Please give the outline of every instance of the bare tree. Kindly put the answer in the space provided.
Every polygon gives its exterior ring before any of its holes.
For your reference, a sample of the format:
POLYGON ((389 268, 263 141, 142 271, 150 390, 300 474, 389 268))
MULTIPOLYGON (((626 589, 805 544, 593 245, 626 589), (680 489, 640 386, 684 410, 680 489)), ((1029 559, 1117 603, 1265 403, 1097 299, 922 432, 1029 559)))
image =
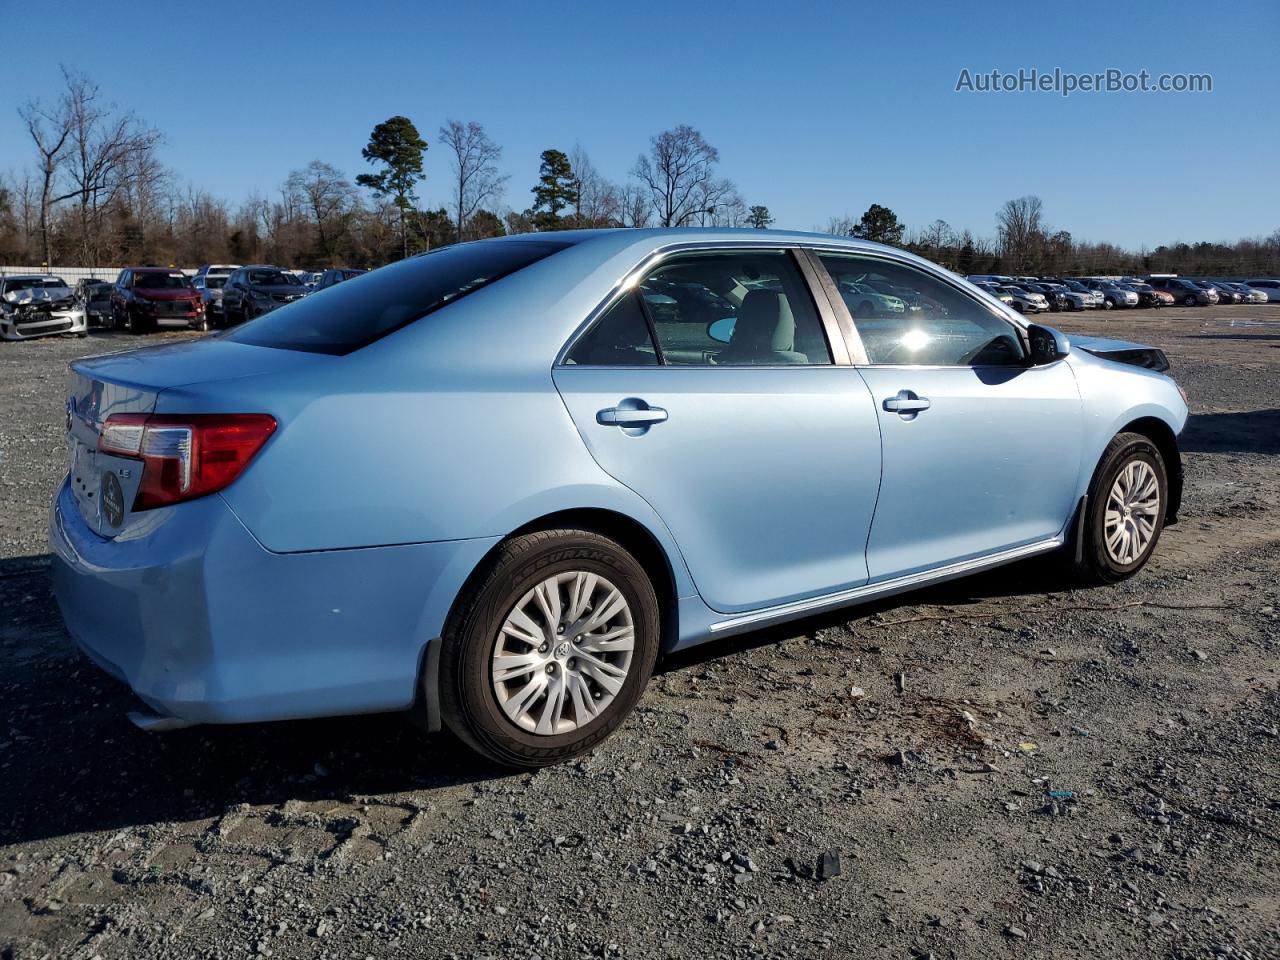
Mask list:
POLYGON ((650 193, 646 188, 638 184, 628 184, 622 188, 619 197, 619 220, 623 227, 640 228, 649 226, 652 214, 652 206, 650 193))
POLYGON ((617 186, 603 177, 593 165, 587 153, 580 145, 576 145, 570 156, 570 162, 575 178, 575 225, 583 227, 606 227, 620 222, 620 192, 617 186))
POLYGON ((851 236, 859 222, 848 214, 840 216, 833 216, 829 218, 824 228, 815 228, 816 231, 838 236, 851 236))
POLYGON ((452 151, 451 162, 454 174, 453 212, 458 242, 462 241, 473 218, 482 206, 498 199, 502 194, 507 177, 498 173, 497 164, 501 157, 502 148, 491 140, 480 123, 449 120, 439 131, 441 142, 452 151))
POLYGON ((694 190, 694 208, 689 221, 695 220, 701 226, 736 227, 745 222, 747 217, 747 208, 734 183, 727 179, 709 179, 701 182, 694 190))
POLYGON ((719 160, 718 151, 707 142, 698 131, 686 124, 653 136, 649 153, 638 158, 633 174, 647 189, 654 212, 662 227, 681 226, 701 209, 698 205, 698 192, 705 183, 713 179, 715 163, 719 160))
POLYGON ((87 264, 99 263, 102 254, 103 215, 124 188, 131 161, 143 154, 151 154, 162 139, 157 130, 146 128, 130 113, 113 116, 109 105, 102 102, 98 86, 82 74, 63 69, 67 89, 64 101, 70 119, 71 131, 67 166, 71 189, 52 199, 51 204, 73 198, 78 201, 78 212, 81 261, 87 264))
POLYGON ((997 214, 997 225, 1002 254, 1012 269, 1027 269, 1037 259, 1043 246, 1045 228, 1042 217, 1042 203, 1039 197, 1030 195, 1005 202, 997 214))
POLYGON ((305 169, 292 171, 287 181, 287 192, 305 207, 315 225, 319 251, 328 263, 333 257, 332 243, 336 232, 341 232, 343 222, 357 201, 356 189, 334 166, 315 159, 305 169))
POLYGON ((46 108, 38 101, 29 101, 19 112, 38 154, 38 171, 40 186, 39 220, 43 263, 47 265, 51 263, 49 235, 49 213, 53 200, 56 181, 65 158, 65 151, 72 134, 73 120, 65 95, 54 108, 46 108))

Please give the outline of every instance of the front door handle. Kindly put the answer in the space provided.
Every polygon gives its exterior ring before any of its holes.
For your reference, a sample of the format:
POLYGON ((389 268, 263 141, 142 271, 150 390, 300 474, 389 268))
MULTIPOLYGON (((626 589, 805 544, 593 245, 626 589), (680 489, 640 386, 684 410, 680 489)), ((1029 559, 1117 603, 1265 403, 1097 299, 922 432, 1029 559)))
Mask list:
POLYGON ((665 422, 668 418, 668 413, 664 408, 646 406, 642 407, 612 407, 598 411, 596 417, 598 424, 625 427, 647 426, 657 423, 665 422))
POLYGON ((913 419, 918 413, 931 408, 931 400, 920 397, 914 392, 909 390, 900 390, 896 396, 886 398, 883 402, 883 410, 897 413, 905 419, 913 419))

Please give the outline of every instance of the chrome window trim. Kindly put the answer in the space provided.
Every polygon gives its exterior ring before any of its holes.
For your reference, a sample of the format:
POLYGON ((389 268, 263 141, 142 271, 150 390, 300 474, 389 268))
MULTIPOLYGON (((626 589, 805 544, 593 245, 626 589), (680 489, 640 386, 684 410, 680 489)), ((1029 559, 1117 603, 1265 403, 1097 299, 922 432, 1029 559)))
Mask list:
MULTIPOLYGON (((908 256, 899 256, 888 250, 864 250, 854 247, 817 243, 803 245, 812 255, 822 269, 822 276, 830 277, 819 259, 822 254, 880 260, 918 271, 948 286, 996 319, 1013 327, 1015 335, 1025 354, 1027 349, 1026 324, 1016 311, 1008 311, 982 299, 966 288, 961 279, 931 264, 921 263, 908 256)), ((899 367, 913 369, 979 369, 971 365, 931 365, 871 363, 853 319, 838 291, 831 305, 838 317, 842 317, 841 328, 847 324, 852 333, 849 348, 852 356, 864 358, 862 363, 854 362, 855 366, 878 367, 899 367)), ((994 367, 1000 369, 1018 366, 1012 363, 994 367)))
POLYGON ((955 578, 1057 549, 1065 544, 1065 535, 1061 535, 990 554, 887 580, 870 583, 838 592, 752 611, 712 623, 708 628, 711 635, 720 635, 758 627, 771 622, 793 619, 821 611, 909 590, 932 583, 955 578))
POLYGON ((795 241, 769 242, 762 240, 723 240, 719 241, 681 241, 662 246, 652 251, 627 272, 570 336, 553 361, 553 369, 674 369, 777 370, 820 369, 852 365, 846 336, 839 327, 838 315, 829 303, 824 288, 816 288, 803 252, 808 246, 795 241), (815 306, 832 358, 830 363, 761 365, 663 364, 624 367, 608 365, 566 363, 567 356, 586 333, 613 305, 636 287, 643 276, 664 260, 678 254, 727 251, 778 252, 792 254, 798 270, 815 306))

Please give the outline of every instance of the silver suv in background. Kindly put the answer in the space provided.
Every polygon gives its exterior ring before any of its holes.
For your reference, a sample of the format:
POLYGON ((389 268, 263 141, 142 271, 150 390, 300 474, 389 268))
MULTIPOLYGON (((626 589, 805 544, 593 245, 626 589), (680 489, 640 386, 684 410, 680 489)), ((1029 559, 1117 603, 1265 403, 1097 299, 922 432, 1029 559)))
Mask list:
POLYGON ((198 329, 205 330, 224 324, 224 314, 222 304, 223 288, 229 275, 241 265, 232 264, 206 264, 197 269, 192 285, 199 291, 205 306, 202 317, 192 324, 198 329))

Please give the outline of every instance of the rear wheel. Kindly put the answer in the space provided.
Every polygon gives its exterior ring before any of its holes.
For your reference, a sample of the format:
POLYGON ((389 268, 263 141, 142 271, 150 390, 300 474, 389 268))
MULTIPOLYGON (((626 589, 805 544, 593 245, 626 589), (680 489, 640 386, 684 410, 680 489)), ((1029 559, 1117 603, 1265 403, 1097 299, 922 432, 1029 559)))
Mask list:
POLYGON ((659 647, 659 608, 654 588, 640 564, 619 544, 591 530, 559 529, 518 536, 501 545, 485 570, 462 594, 442 636, 439 685, 441 715, 445 725, 469 746, 506 767, 533 768, 556 763, 590 750, 615 730, 637 702, 651 674, 659 647))
POLYGON ((1195 306, 1197 301, 1194 295, 1189 294, 1184 297, 1183 303, 1187 306, 1195 306))
POLYGON ((1168 500, 1167 472, 1160 452, 1148 437, 1133 433, 1122 433, 1113 438, 1103 455, 1090 485, 1077 571, 1084 580, 1095 583, 1113 583, 1136 574, 1149 560, 1162 532, 1168 500))

